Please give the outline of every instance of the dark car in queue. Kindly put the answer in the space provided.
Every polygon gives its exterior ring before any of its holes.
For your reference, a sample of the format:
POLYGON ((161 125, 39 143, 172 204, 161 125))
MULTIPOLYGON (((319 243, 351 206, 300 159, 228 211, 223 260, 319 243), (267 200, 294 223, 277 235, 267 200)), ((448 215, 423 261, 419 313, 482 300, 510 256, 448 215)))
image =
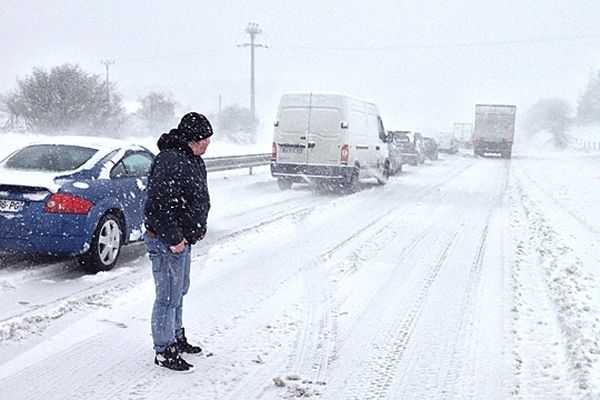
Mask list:
POLYGON ((395 131, 388 131, 387 141, 388 145, 390 166, 390 175, 394 175, 402 171, 402 166, 407 162, 403 155, 404 144, 403 144, 401 135, 397 135, 395 131))
POLYGON ((434 160, 438 160, 438 145, 434 139, 430 137, 423 137, 424 150, 424 154, 427 159, 434 161, 434 160))
POLYGON ((395 143, 395 146, 400 153, 403 159, 403 163, 407 163, 410 165, 415 166, 424 162, 425 158, 423 151, 423 140, 421 135, 419 132, 409 131, 389 131, 388 136, 390 141, 395 143))
POLYGON ((0 162, 0 251, 8 252, 75 255, 86 271, 91 272, 110 270, 116 264, 123 245, 143 238, 143 208, 147 195, 146 191, 147 179, 154 156, 152 152, 143 147, 114 140, 99 138, 68 137, 54 140, 50 142, 30 144, 16 151, 0 162))

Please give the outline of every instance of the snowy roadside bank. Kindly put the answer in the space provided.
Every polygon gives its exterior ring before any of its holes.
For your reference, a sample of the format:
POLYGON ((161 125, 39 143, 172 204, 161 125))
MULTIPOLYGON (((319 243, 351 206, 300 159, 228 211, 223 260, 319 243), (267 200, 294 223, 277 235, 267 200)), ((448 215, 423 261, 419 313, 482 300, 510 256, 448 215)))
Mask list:
MULTIPOLYGON (((545 327, 544 332, 547 351, 555 352, 557 357, 564 357, 568 365, 568 370, 575 381, 574 393, 581 395, 588 393, 600 394, 600 340, 599 329, 600 303, 600 281, 598 247, 600 240, 600 212, 597 206, 600 193, 600 155, 568 151, 564 152, 545 152, 514 157, 511 167, 511 179, 509 187, 513 212, 513 223, 516 233, 517 258, 515 269, 526 279, 527 270, 533 269, 539 272, 537 281, 525 280, 522 284, 538 285, 525 290, 529 293, 540 290, 552 301, 547 304, 540 302, 527 304, 526 295, 517 300, 517 308, 522 318, 531 317, 531 322, 545 327), (565 340, 562 344, 557 340, 550 344, 552 320, 556 322, 565 340)), ((551 386, 556 367, 540 362, 545 356, 540 356, 538 363, 551 386)), ((529 363, 537 363, 530 358, 529 363)))

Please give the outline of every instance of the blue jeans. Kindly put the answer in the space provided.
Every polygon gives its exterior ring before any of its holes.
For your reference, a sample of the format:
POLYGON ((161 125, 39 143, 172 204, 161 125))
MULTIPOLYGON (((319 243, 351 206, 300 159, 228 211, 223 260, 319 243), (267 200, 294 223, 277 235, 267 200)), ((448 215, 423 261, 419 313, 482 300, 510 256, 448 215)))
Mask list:
POLYGON ((189 265, 191 260, 189 244, 182 253, 172 253, 167 243, 159 237, 150 238, 145 235, 144 240, 152 265, 156 296, 152 312, 151 325, 155 352, 162 352, 176 340, 176 332, 181 330, 181 312, 184 284, 185 280, 189 288, 189 265))
POLYGON ((181 339, 179 338, 183 338, 182 319, 182 314, 183 296, 187 294, 190 286, 190 277, 191 255, 191 245, 186 245, 184 266, 183 275, 183 282, 181 295, 181 299, 179 305, 176 309, 175 320, 175 337, 181 339))

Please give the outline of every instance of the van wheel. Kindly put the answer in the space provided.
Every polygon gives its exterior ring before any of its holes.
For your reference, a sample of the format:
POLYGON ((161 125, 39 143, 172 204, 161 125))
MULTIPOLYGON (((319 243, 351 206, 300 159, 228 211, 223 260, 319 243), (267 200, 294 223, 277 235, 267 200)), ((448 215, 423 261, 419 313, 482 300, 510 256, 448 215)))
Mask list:
POLYGON ((79 262, 87 273, 96 273, 100 271, 107 271, 113 268, 118 259, 123 241, 123 231, 119 218, 115 215, 111 213, 106 213, 100 220, 92 237, 90 249, 79 257, 79 262))
POLYGON ((348 193, 354 193, 358 191, 359 183, 359 176, 358 172, 354 172, 350 178, 349 181, 346 182, 345 187, 345 191, 348 193))
POLYGON ((279 189, 283 191, 291 189, 292 185, 292 182, 289 180, 285 178, 279 177, 278 179, 277 177, 277 182, 279 189))
POLYGON ((389 178, 390 174, 390 167, 389 162, 386 162, 385 166, 383 169, 380 177, 377 177, 377 180, 378 184, 383 185, 385 185, 387 182, 389 178))

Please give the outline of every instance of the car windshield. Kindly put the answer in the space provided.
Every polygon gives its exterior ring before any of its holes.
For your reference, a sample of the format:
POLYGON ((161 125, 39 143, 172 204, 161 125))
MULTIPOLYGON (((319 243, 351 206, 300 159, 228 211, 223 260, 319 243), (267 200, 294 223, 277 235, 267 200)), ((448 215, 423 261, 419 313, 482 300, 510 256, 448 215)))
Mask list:
POLYGON ((61 145, 46 144, 42 145, 34 145, 28 146, 18 151, 8 158, 5 163, 5 167, 13 169, 44 171, 52 171, 56 172, 69 171, 77 169, 93 156, 98 151, 95 149, 71 145, 61 145))

